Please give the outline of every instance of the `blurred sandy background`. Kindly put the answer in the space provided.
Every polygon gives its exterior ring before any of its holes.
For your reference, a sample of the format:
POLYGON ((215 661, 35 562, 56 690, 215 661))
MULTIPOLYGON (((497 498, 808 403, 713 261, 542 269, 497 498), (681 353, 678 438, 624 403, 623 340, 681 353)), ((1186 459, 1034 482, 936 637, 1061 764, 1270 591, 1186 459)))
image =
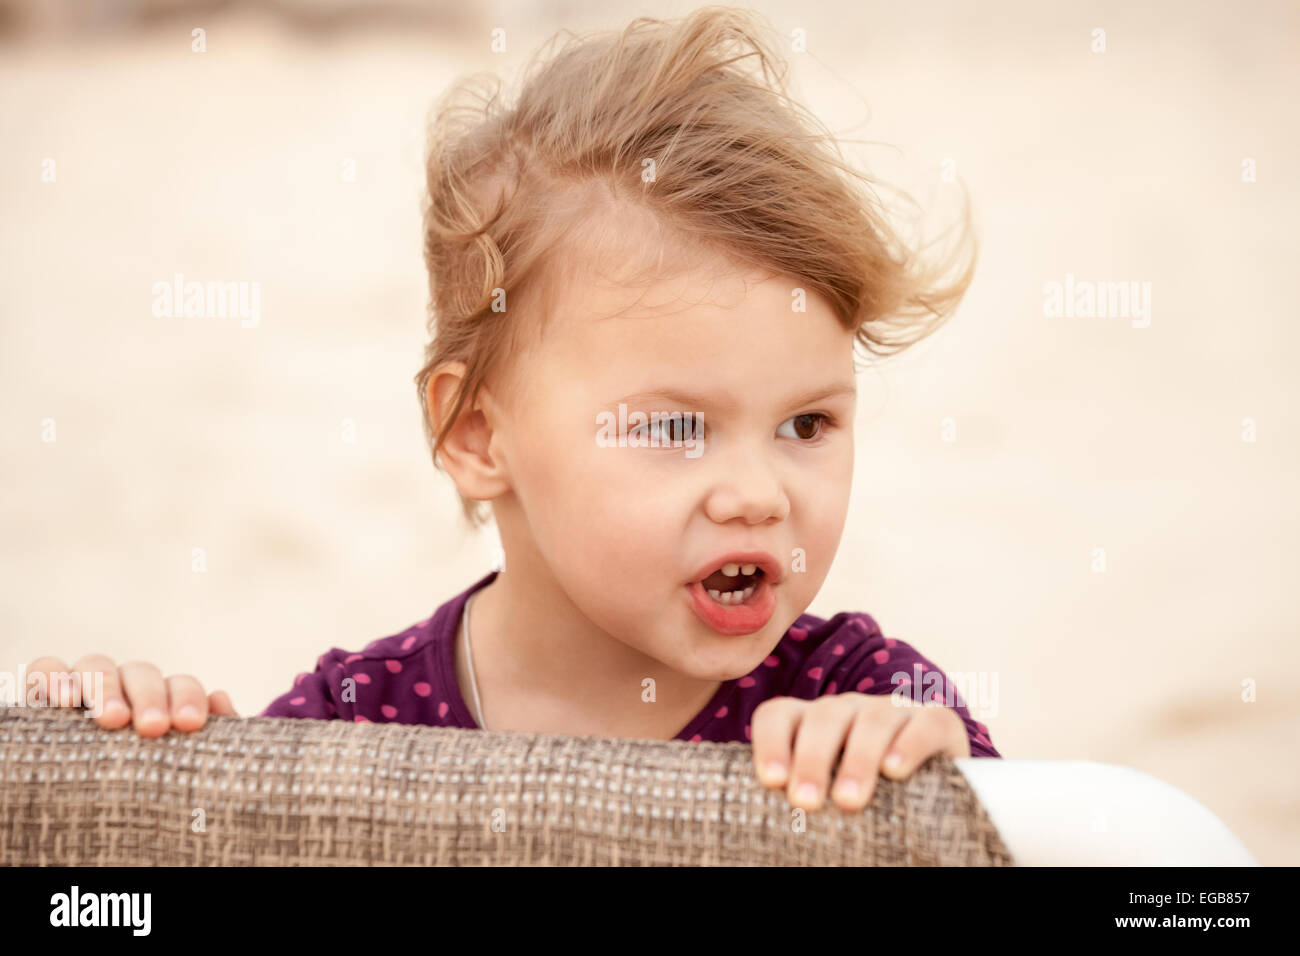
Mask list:
MULTIPOLYGON (((849 149, 878 176, 941 212, 960 195, 941 175, 946 159, 970 188, 983 246, 979 273, 959 316, 932 341, 862 377, 855 504, 835 569, 810 611, 865 610, 948 670, 997 674, 998 714, 984 718, 1005 757, 1091 760, 1137 766, 1184 789, 1220 816, 1265 864, 1300 863, 1300 622, 1291 587, 1297 576, 1297 243, 1297 9, 1294 4, 946 3, 758 4, 780 34, 806 29, 809 53, 791 54, 796 90, 834 130, 886 145, 849 149), (1044 317, 1043 283, 1078 279, 1152 282, 1152 322, 1044 317), (1090 52, 1094 27, 1106 30, 1106 53, 1090 52), (1243 159, 1254 158, 1258 182, 1242 182, 1243 159), (1105 548, 1106 571, 1093 571, 1093 548, 1105 548), (1256 681, 1256 701, 1242 702, 1244 680, 1256 681)), ((0 502, 0 668, 12 671, 42 653, 145 658, 229 690, 242 714, 256 713, 331 646, 353 649, 412 624, 487 571, 496 540, 463 532, 451 485, 428 462, 412 378, 422 359, 425 299, 418 214, 424 111, 456 74, 487 68, 508 76, 555 29, 621 25, 633 15, 680 16, 692 4, 440 3, 0 3, 0 459, 5 493, 0 502), (261 282, 261 321, 154 318, 151 286, 180 272, 190 279, 261 282), (491 28, 506 28, 507 53, 490 52, 491 28), (191 53, 192 28, 205 29, 207 52, 191 53), (192 548, 205 549, 207 572, 191 571, 192 548)))

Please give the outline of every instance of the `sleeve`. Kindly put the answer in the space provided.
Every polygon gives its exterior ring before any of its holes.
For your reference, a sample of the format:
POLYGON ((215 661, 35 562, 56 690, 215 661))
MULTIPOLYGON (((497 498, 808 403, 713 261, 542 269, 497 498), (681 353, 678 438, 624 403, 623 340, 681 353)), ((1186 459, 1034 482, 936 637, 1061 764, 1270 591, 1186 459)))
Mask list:
POLYGON ((298 717, 316 719, 342 719, 339 680, 344 671, 343 663, 348 653, 335 648, 320 657, 314 672, 298 674, 291 688, 271 702, 258 717, 298 717))
POLYGON ((972 757, 1002 757, 993 744, 987 725, 973 718, 960 689, 965 687, 976 696, 980 711, 996 706, 997 681, 987 672, 950 676, 906 643, 877 633, 868 640, 863 649, 865 653, 852 655, 847 679, 842 683, 843 690, 875 694, 900 694, 918 702, 942 704, 954 710, 965 725, 972 757))

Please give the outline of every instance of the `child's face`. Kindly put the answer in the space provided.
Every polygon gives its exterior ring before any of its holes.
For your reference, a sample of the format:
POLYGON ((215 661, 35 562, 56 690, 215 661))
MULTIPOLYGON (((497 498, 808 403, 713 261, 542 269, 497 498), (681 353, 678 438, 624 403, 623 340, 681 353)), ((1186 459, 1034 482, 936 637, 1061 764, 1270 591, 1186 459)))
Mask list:
POLYGON ((794 279, 708 272, 632 289, 605 283, 566 289, 553 320, 519 367, 519 389, 492 437, 512 491, 496 501, 496 516, 509 554, 508 573, 536 572, 561 608, 572 607, 600 630, 677 670, 701 679, 729 679, 747 673, 762 661, 821 588, 842 534, 852 482, 855 391, 852 332, 843 328, 823 299, 808 293, 805 312, 792 310, 794 279), (714 572, 731 552, 767 552, 776 572, 762 575, 745 607, 723 607, 694 582, 714 572), (612 447, 604 438, 617 437, 620 401, 633 413, 678 412, 699 416, 700 444, 690 428, 646 429, 668 447, 612 447))

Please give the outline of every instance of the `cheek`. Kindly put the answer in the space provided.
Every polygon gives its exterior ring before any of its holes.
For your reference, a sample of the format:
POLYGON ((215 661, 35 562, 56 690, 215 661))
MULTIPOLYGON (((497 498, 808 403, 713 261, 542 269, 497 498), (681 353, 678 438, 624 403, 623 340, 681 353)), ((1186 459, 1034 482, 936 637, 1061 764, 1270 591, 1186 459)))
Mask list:
POLYGON ((516 445, 511 458, 512 480, 538 548, 573 598, 580 598, 591 612, 599 606, 607 616, 623 606, 634 614, 644 593, 649 601, 653 591, 649 583, 661 579, 665 570, 675 575, 681 570, 671 562, 676 550, 670 514, 649 469, 638 467, 626 449, 599 447, 596 442, 596 427, 593 422, 590 435, 564 438, 548 444, 535 439, 516 445), (648 584, 643 589, 627 585, 640 579, 648 584))
POLYGON ((817 467, 795 483, 791 501, 796 536, 808 543, 800 546, 805 549, 808 573, 807 583, 820 587, 821 581, 829 570, 843 533, 851 497, 853 466, 853 455, 851 449, 831 460, 820 462, 817 467))

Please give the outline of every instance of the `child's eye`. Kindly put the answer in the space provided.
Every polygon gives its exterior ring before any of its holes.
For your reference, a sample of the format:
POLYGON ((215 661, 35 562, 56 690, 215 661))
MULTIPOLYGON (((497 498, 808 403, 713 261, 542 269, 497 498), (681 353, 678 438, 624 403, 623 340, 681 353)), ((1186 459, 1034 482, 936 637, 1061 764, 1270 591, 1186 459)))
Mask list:
POLYGON ((830 416, 822 413, 806 413, 792 418, 783 423, 777 430, 777 435, 804 441, 810 441, 820 436, 824 427, 831 423, 830 416), (786 430, 789 425, 791 430, 786 430))
POLYGON ((629 437, 636 436, 648 441, 654 446, 669 446, 680 445, 693 438, 699 440, 703 438, 704 424, 679 417, 668 417, 630 428, 629 437))
POLYGON ((669 442, 683 442, 693 435, 694 429, 690 428, 690 423, 677 419, 669 419, 659 421, 658 435, 661 440, 669 442))

